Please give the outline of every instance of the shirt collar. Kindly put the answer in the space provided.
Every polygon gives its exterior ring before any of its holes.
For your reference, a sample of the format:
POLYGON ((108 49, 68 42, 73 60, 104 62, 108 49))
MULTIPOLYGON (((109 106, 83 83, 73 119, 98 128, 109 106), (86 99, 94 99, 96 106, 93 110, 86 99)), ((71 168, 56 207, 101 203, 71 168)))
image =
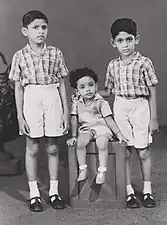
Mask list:
MULTIPOLYGON (((36 55, 36 54, 28 43, 27 44, 25 47, 26 51, 29 52, 30 52, 36 55)), ((45 42, 44 45, 44 46, 41 52, 41 55, 43 55, 47 49, 47 46, 45 42)))
MULTIPOLYGON (((135 53, 133 57, 128 64, 135 60, 140 60, 141 56, 142 55, 138 52, 135 52, 135 53)), ((121 56, 118 56, 120 57, 116 60, 123 62, 121 56)))
MULTIPOLYGON (((95 101, 99 99, 100 99, 104 98, 98 93, 97 92, 94 99, 91 103, 91 104, 95 101)), ((79 96, 78 99, 80 102, 85 104, 82 96, 79 96)))

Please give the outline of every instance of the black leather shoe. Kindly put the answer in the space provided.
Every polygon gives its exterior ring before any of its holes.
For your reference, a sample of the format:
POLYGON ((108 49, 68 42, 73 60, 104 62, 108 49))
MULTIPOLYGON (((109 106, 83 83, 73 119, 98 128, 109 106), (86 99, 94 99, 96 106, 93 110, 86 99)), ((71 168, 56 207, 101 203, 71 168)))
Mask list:
POLYGON ((157 207, 156 206, 156 202, 153 196, 151 195, 153 194, 147 193, 143 195, 143 199, 144 207, 149 208, 157 207))
POLYGON ((135 195, 133 194, 131 194, 127 196, 127 200, 129 201, 126 201, 126 204, 127 208, 139 208, 140 206, 137 200, 135 195))
POLYGON ((30 199, 30 203, 29 207, 30 211, 35 212, 39 212, 43 211, 42 203, 41 202, 41 198, 39 197, 35 197, 30 199), (33 203, 31 203, 33 199, 34 200, 36 201, 33 203))
POLYGON ((65 205, 64 200, 58 195, 57 194, 49 196, 49 203, 53 209, 64 209, 65 207, 65 205))

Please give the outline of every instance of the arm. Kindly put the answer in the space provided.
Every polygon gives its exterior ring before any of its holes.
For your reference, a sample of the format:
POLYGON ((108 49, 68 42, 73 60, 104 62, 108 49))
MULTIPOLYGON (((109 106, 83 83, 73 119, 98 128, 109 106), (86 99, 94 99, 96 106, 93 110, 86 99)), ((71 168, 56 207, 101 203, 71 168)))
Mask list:
POLYGON ((16 102, 17 114, 18 120, 20 119, 24 119, 23 112, 23 102, 24 90, 20 82, 18 81, 16 81, 15 84, 15 98, 16 102))
POLYGON ((77 133, 78 123, 78 119, 76 115, 71 115, 71 131, 72 137, 77 137, 77 133))
POLYGON ((28 126, 25 120, 23 113, 23 105, 24 89, 20 82, 21 81, 16 81, 15 84, 15 96, 16 104, 17 112, 17 116, 19 124, 19 127, 22 134, 24 134, 28 135, 30 131, 28 126))
POLYGON ((100 90, 98 91, 101 96, 104 97, 110 97, 112 93, 112 89, 114 88, 114 75, 113 77, 114 71, 113 73, 114 69, 113 63, 109 63, 108 67, 107 68, 106 76, 104 86, 105 87, 104 90, 100 90))
POLYGON ((158 79, 157 79, 154 67, 151 60, 147 58, 145 61, 144 68, 144 77, 146 85, 149 89, 149 94, 150 94, 148 99, 150 110, 150 123, 149 125, 150 133, 152 133, 157 130, 158 130, 157 114, 156 97, 156 89, 155 85, 158 83, 158 79))
POLYGON ((116 136, 117 136, 117 135, 120 131, 116 123, 110 114, 109 116, 108 116, 104 118, 109 128, 113 131, 116 136))
POLYGON ((157 111, 156 96, 156 88, 155 86, 151 86, 150 88, 149 86, 150 95, 148 100, 150 108, 150 132, 152 133, 157 130, 160 128, 158 128, 157 115, 157 111))
POLYGON ((116 123, 112 117, 113 116, 108 116, 104 118, 106 119, 105 120, 108 126, 114 133, 118 139, 121 144, 122 141, 126 141, 121 132, 116 123))
POLYGON ((67 142, 68 145, 72 147, 76 143, 77 137, 77 132, 78 124, 78 120, 77 115, 71 115, 71 122, 70 120, 71 124, 71 132, 72 136, 67 142))
POLYGON ((64 124, 65 122, 64 127, 65 125, 64 133, 66 133, 69 128, 69 113, 67 99, 66 91, 65 86, 64 78, 62 78, 60 79, 59 88, 60 98, 61 98, 63 110, 64 124))

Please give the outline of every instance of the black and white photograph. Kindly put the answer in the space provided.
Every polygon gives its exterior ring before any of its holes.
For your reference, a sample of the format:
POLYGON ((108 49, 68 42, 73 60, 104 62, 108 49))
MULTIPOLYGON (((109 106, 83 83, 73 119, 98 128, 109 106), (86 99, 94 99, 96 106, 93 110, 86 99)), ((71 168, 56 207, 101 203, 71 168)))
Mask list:
POLYGON ((167 108, 165 99, 167 95, 166 79, 167 34, 167 0, 161 0, 125 0, 0 0, 0 225, 167 225, 167 108))

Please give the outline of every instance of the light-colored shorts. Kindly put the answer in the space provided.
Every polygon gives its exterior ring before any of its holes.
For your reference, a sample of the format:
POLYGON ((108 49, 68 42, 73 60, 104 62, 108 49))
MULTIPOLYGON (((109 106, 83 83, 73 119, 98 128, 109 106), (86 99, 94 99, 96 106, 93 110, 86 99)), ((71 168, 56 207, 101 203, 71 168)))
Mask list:
POLYGON ((149 134, 150 111, 149 107, 148 100, 144 98, 139 98, 130 100, 126 99, 116 96, 115 98, 113 110, 114 112, 115 121, 116 121, 122 133, 127 140, 127 145, 129 146, 133 146, 136 148, 143 148, 147 147, 150 143, 151 138, 149 134))
POLYGON ((63 135, 62 116, 63 114, 61 100, 59 95, 58 86, 57 84, 51 84, 49 85, 28 85, 25 87, 24 94, 24 98, 23 111, 25 119, 30 129, 30 134, 29 136, 33 138, 45 136, 52 137, 60 136, 63 135))
POLYGON ((93 139, 97 139, 100 136, 106 136, 111 140, 113 140, 113 136, 112 131, 106 126, 108 125, 104 126, 106 125, 93 125, 95 126, 87 127, 86 127, 79 129, 79 134, 83 134, 84 133, 89 134, 91 135, 93 139))

